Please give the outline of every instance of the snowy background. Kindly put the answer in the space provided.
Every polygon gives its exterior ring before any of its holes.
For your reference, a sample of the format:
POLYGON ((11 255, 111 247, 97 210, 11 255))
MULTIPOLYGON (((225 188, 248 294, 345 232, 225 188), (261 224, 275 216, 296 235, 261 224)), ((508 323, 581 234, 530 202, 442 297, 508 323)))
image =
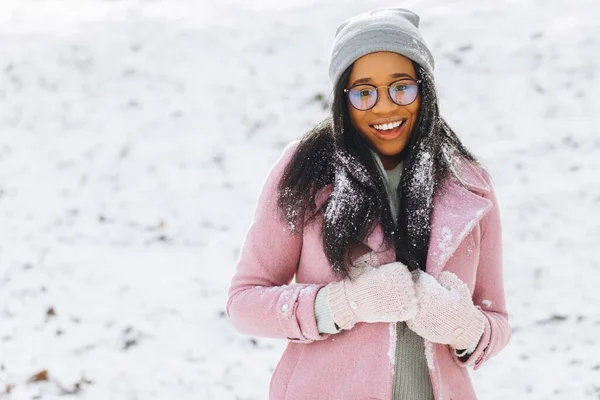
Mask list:
POLYGON ((269 377, 286 343, 238 334, 224 316, 226 292, 263 178, 285 144, 300 136, 323 116, 330 93, 326 64, 335 27, 343 19, 370 8, 393 4, 416 10, 422 17, 422 30, 434 54, 443 115, 492 172, 503 216, 506 293, 514 334, 507 348, 472 375, 481 399, 600 399, 600 222, 600 1, 575 0, 513 1, 441 0, 408 1, 320 0, 198 0, 0 0, 0 399, 52 399, 73 394, 84 399, 267 399, 269 377))

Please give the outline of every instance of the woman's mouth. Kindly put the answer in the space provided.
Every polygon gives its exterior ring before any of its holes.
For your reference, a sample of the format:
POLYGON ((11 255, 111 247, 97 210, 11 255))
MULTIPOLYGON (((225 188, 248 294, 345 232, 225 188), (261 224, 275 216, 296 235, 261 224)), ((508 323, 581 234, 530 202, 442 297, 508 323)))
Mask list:
POLYGON ((375 133, 376 136, 383 140, 393 140, 398 138, 403 132, 406 120, 401 120, 390 123, 384 124, 377 124, 371 125, 371 127, 375 133))

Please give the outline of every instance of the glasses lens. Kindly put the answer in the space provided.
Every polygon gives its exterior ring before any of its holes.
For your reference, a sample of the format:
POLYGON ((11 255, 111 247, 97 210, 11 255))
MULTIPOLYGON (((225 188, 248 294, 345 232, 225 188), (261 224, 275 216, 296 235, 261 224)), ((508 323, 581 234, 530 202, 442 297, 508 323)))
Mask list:
POLYGON ((412 103, 416 99, 418 92, 418 85, 415 81, 411 80, 402 80, 393 83, 389 87, 389 91, 390 97, 396 104, 401 105, 407 105, 412 103))
POLYGON ((367 110, 373 107, 377 100, 377 91, 374 87, 365 85, 352 87, 348 92, 349 99, 354 108, 361 110, 367 110))

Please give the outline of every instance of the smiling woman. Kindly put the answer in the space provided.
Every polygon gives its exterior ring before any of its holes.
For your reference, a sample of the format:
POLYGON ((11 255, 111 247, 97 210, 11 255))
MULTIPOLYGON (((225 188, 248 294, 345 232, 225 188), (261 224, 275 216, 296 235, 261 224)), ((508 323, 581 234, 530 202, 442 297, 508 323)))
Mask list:
POLYGON ((349 114, 352 122, 372 148, 378 152, 385 168, 393 169, 401 160, 413 128, 416 123, 420 106, 420 102, 415 69, 411 60, 397 53, 389 52, 374 52, 366 55, 358 59, 354 64, 349 79, 352 84, 346 91, 350 103, 349 114), (379 88, 388 88, 385 94, 379 95, 379 88))
POLYGON ((502 248, 499 210, 489 176, 440 115, 433 76, 434 59, 419 31, 419 17, 408 9, 388 8, 366 12, 343 22, 336 31, 329 66, 333 89, 331 115, 298 140, 289 144, 266 178, 229 290, 227 312, 235 328, 244 333, 289 340, 287 347, 271 378, 270 395, 271 400, 331 399, 356 400, 473 400, 477 398, 466 367, 477 367, 505 347, 510 337, 502 277, 502 248))

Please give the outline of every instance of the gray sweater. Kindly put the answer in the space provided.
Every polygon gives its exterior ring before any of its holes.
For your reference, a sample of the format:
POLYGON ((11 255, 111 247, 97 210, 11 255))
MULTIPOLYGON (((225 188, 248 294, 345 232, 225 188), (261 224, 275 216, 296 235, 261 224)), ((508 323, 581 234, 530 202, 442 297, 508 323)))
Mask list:
MULTIPOLYGON (((393 394, 392 400, 433 400, 433 394, 425 354, 424 342, 422 338, 407 327, 405 322, 397 322, 396 327, 396 343, 393 394)), ((396 220, 399 201, 396 195, 396 189, 400 181, 403 169, 403 162, 391 170, 385 170, 377 153, 371 150, 386 184, 386 188, 394 221, 396 220)), ((319 332, 333 334, 339 332, 333 320, 328 304, 328 291, 326 286, 317 293, 315 311, 319 332)))

